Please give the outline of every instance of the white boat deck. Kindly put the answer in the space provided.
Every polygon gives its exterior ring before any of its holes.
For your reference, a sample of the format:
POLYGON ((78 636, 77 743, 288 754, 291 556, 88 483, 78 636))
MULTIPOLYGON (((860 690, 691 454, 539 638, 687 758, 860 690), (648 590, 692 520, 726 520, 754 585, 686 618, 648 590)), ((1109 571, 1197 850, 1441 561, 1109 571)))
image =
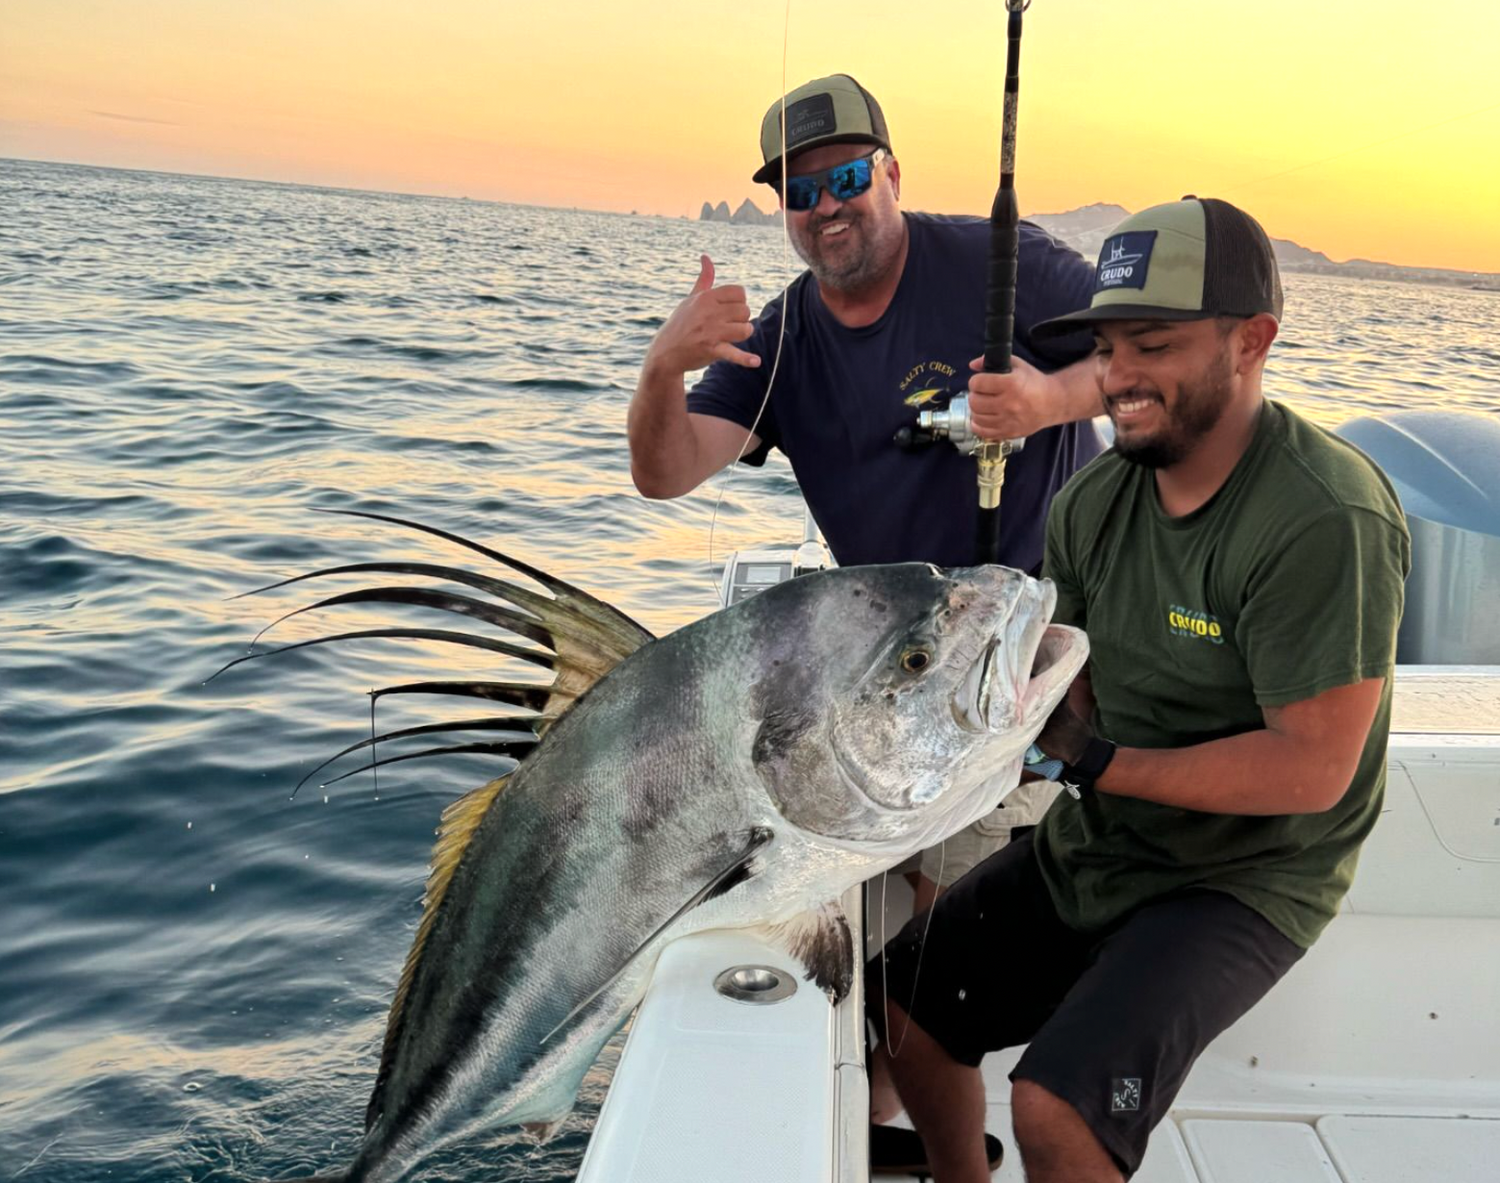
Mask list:
MULTIPOLYGON (((1385 813, 1368 843, 1343 913, 1289 976, 1203 1055, 1152 1143, 1138 1183, 1500 1183, 1500 667, 1428 667, 1399 671, 1385 813)), ((734 934, 712 933, 671 945, 634 1028, 579 1179, 668 1183, 712 1177, 720 1182, 863 1181, 867 1095, 859 1043, 857 1000, 836 1012, 806 983, 787 1003, 758 1007, 729 1001, 711 991, 714 974, 730 965, 765 964, 793 970, 789 957, 734 934)), ((1006 1143, 1007 1157, 995 1178, 1010 1183, 1024 1179, 1010 1132, 1007 1073, 1016 1052, 991 1055, 983 1066, 990 1098, 989 1128, 1006 1143)), ((909 913, 909 898, 893 876, 889 884, 888 933, 909 913)))

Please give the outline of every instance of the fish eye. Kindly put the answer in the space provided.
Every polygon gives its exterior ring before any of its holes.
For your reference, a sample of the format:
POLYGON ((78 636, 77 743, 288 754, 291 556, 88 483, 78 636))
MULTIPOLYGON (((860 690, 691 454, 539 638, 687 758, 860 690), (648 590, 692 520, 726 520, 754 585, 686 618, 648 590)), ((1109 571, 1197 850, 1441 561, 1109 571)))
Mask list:
POLYGON ((902 653, 899 663, 901 667, 905 672, 914 674, 922 671, 931 663, 932 657, 931 651, 923 648, 911 648, 902 653))

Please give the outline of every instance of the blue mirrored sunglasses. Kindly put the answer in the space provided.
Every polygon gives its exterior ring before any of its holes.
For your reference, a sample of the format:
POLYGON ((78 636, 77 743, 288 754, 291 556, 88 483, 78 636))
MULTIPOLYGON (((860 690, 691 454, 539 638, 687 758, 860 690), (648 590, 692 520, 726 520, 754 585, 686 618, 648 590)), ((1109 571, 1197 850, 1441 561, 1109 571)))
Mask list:
POLYGON ((873 182, 874 166, 884 154, 884 150, 878 148, 869 155, 814 173, 787 177, 785 182, 784 201, 786 209, 799 212, 812 210, 818 205, 822 189, 826 186, 833 198, 841 202, 850 200, 867 192, 873 182))

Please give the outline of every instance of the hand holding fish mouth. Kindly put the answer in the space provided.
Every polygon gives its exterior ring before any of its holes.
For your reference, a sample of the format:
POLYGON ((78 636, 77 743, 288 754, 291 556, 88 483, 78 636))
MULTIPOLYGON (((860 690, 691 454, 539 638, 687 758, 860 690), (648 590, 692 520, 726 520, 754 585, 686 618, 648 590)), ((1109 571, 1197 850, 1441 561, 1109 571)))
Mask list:
POLYGON ((1062 416, 1062 401, 1054 389, 1051 377, 1018 357, 1012 357, 1012 372, 1003 374, 983 372, 983 357, 972 360, 969 367, 976 372, 969 381, 969 410, 971 426, 977 435, 986 439, 1013 439, 1026 437, 1042 429, 1066 421, 1062 416))
POLYGON ((1074 711, 1065 698, 1053 710, 1036 741, 1037 745, 1048 755, 1070 764, 1077 763, 1083 756, 1091 740, 1097 737, 1091 726, 1074 711))
POLYGON ((736 347, 734 343, 746 340, 753 330, 745 288, 735 285, 714 287, 715 268, 707 254, 701 256, 700 273, 688 297, 679 304, 655 338, 648 351, 645 368, 671 372, 678 376, 720 360, 751 368, 761 365, 760 356, 736 347))

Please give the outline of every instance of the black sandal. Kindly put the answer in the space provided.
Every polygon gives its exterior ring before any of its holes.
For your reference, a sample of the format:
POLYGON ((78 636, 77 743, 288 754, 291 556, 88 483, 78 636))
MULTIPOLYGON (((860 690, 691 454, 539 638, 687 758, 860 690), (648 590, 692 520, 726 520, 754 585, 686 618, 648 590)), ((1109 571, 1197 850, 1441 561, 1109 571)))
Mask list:
MULTIPOLYGON (((920 1137, 915 1131, 893 1126, 871 1124, 869 1141, 871 1173, 877 1175, 910 1175, 929 1178, 932 1172, 927 1162, 927 1154, 920 1137)), ((986 1156, 991 1173, 999 1169, 1003 1158, 1003 1147, 998 1138, 986 1132, 984 1136, 986 1156)))

